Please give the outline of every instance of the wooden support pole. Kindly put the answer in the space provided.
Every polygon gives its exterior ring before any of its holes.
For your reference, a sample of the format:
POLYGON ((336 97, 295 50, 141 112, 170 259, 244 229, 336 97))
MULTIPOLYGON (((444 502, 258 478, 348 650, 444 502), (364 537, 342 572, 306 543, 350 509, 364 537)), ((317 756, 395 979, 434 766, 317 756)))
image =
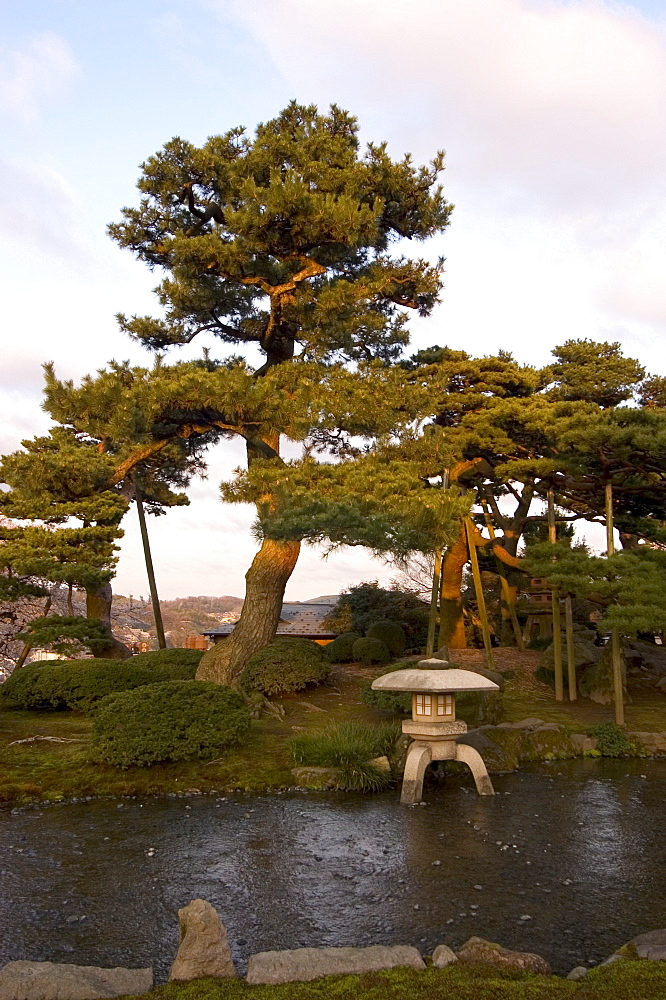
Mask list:
POLYGON ((142 499, 138 485, 134 481, 134 490, 147 573, 159 649, 166 649, 166 643, 160 605, 157 590, 152 559, 143 505, 142 499))
POLYGON ((565 607, 565 622, 568 676, 568 690, 569 700, 573 701, 577 700, 577 685, 574 642, 572 604, 571 594, 567 594, 564 601, 565 607))
MULTIPOLYGON (((501 598, 508 610, 517 647, 520 652, 525 652, 525 646, 523 637, 518 620, 514 602, 511 600, 509 584, 506 578, 500 572, 501 598)), ((482 499, 481 504, 484 514, 485 523, 488 529, 491 540, 496 537, 489 510, 486 501, 482 499)))
POLYGON ((436 548, 434 555, 434 566, 431 599, 429 615, 428 629, 426 647, 426 657, 431 657, 435 650, 435 639, 438 621, 438 608, 440 588, 440 581, 442 558, 442 552, 441 548, 436 548))
POLYGON ((487 665, 490 669, 494 669, 494 662, 486 607, 474 536, 474 528, 471 518, 467 517, 465 521, 465 527, 477 601, 481 623, 487 665))
MULTIPOLYGON (((554 586, 551 590, 553 637, 554 670, 555 676, 555 697, 557 701, 563 701, 563 675, 561 630, 560 601, 558 589, 554 586)), ((548 506, 549 543, 556 544, 556 527, 553 489, 549 489, 547 494, 548 506)))
POLYGON ((439 592, 438 593, 438 609, 437 626, 435 643, 434 647, 436 651, 442 647, 444 637, 443 633, 445 621, 444 610, 444 600, 443 593, 445 584, 444 565, 444 553, 442 553, 442 559, 440 565, 439 592))
MULTIPOLYGON (((621 657, 620 640, 618 629, 612 629, 611 634, 611 651, 615 716, 616 725, 623 726, 625 721, 624 716, 624 700, 621 657)), ((613 505, 612 483, 608 482, 605 486, 605 504, 607 547, 607 556, 611 557, 614 553, 614 528, 613 505)))

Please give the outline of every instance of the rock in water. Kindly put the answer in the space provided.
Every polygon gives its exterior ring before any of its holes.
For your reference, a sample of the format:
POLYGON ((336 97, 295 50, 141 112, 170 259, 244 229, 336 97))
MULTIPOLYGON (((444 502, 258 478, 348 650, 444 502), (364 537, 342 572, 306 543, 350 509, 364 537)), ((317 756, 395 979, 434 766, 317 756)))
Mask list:
POLYGON ((237 975, 231 954, 226 931, 212 905, 205 900, 197 899, 178 911, 181 936, 180 945, 169 975, 169 980, 189 980, 203 977, 230 978, 237 975))
POLYGON ((263 952, 250 956, 246 981, 251 984, 276 984, 299 981, 306 982, 325 976, 374 972, 401 966, 423 969, 425 964, 417 949, 411 946, 373 946, 365 948, 342 947, 338 948, 305 948, 292 950, 263 952))
POLYGON ((140 994, 149 991, 153 985, 153 969, 103 968, 46 962, 12 961, 0 969, 0 1000, 104 1000, 129 994, 140 994))
POLYGON ((499 967, 509 967, 528 972, 544 975, 551 975, 551 970, 548 962, 540 956, 532 953, 513 951, 504 948, 499 944, 490 942, 478 937, 472 937, 457 951, 457 958, 462 963, 484 963, 499 967))
POLYGON ((607 962, 623 958, 628 959, 646 959, 656 961, 666 961, 666 928, 655 930, 636 936, 616 951, 607 962))

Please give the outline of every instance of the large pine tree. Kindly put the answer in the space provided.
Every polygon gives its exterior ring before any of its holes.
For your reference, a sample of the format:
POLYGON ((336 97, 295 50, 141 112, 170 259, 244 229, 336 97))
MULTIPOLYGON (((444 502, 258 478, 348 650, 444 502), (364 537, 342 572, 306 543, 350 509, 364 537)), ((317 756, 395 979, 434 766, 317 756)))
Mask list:
MULTIPOLYGON (((311 522, 296 515, 286 524, 295 493, 283 496, 284 463, 280 456, 280 437, 286 435, 342 459, 354 452, 353 436, 370 438, 374 446, 399 423, 400 402, 384 375, 407 341, 407 309, 427 315, 438 299, 442 266, 402 255, 403 241, 422 241, 446 228, 451 210, 438 184, 444 157, 438 153, 429 167, 414 167, 409 156, 393 162, 384 143, 360 150, 356 120, 333 105, 327 115, 292 102, 277 118, 258 127, 253 138, 240 128, 210 139, 200 148, 176 138, 144 164, 139 186, 144 197, 137 209, 124 209, 124 221, 109 228, 114 240, 165 275, 157 290, 163 317, 119 319, 132 337, 157 350, 191 342, 199 333, 208 333, 230 346, 242 345, 248 357, 243 362, 231 355, 216 372, 218 395, 210 395, 205 371, 190 389, 190 425, 202 428, 215 424, 225 434, 238 434, 246 440, 249 477, 242 495, 258 504, 261 546, 246 576, 246 598, 242 615, 230 639, 203 658, 202 676, 232 682, 253 652, 273 637, 286 585, 311 522), (380 416, 383 408, 393 411, 390 419, 380 416)), ((335 486, 317 470, 317 488, 330 499, 335 486)), ((322 515, 314 535, 326 536, 329 527, 322 515)), ((415 416, 404 406, 403 426, 415 416)))

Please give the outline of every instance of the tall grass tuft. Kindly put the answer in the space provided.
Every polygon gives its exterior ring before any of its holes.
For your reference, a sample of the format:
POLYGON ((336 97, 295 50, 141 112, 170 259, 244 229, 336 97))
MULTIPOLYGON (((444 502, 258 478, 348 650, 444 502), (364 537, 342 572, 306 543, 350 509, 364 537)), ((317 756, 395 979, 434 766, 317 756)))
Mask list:
POLYGON ((345 789, 360 791, 379 791, 389 786, 392 780, 392 775, 372 762, 373 758, 381 756, 391 757, 396 742, 401 732, 397 723, 387 723, 375 726, 352 722, 345 722, 314 733, 298 735, 290 739, 289 746, 295 762, 300 765, 327 767, 336 767, 340 769, 340 783, 345 789))

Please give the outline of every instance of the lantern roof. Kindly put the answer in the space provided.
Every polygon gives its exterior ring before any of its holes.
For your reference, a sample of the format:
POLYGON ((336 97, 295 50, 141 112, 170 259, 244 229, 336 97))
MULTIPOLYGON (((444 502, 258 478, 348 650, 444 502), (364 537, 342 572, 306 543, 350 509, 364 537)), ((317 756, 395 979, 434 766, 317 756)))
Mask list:
POLYGON ((377 690, 412 692, 451 693, 469 691, 498 691, 500 686, 477 672, 456 668, 447 668, 446 661, 431 659, 419 661, 416 666, 387 673, 375 679, 372 683, 372 689, 377 690))

